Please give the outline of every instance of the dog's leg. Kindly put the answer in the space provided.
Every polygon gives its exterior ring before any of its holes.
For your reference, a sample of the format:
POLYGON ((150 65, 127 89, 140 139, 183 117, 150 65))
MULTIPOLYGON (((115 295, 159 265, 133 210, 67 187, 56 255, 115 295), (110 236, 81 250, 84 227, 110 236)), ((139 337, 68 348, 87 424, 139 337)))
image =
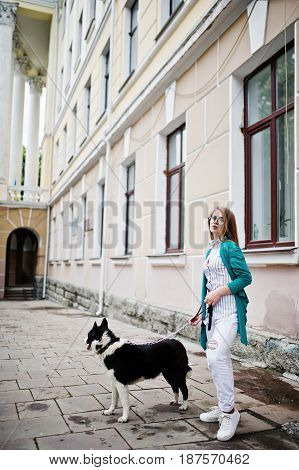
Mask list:
POLYGON ((182 381, 179 385, 179 387, 182 393, 183 397, 183 402, 179 409, 180 410, 184 411, 188 409, 188 389, 186 385, 186 382, 185 379, 183 383, 182 381))
POLYGON ((127 422, 128 420, 129 412, 130 408, 129 401, 129 391, 128 386, 124 385, 119 382, 116 381, 116 385, 120 398, 121 403, 123 408, 123 414, 119 419, 118 417, 118 422, 127 422))
POLYGON ((115 412, 114 411, 118 404, 118 400, 119 396, 117 388, 115 384, 115 380, 113 378, 111 382, 112 384, 112 397, 111 404, 109 409, 103 411, 103 414, 106 415, 111 415, 115 412))

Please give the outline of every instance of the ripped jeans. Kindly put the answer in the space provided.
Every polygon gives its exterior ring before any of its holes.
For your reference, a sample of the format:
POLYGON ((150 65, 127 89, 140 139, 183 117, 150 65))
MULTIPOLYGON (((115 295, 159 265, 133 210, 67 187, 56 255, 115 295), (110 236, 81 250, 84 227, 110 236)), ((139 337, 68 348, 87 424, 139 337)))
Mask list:
POLYGON ((218 405, 221 411, 228 412, 232 410, 234 406, 234 381, 232 363, 230 349, 237 334, 238 323, 237 314, 232 314, 229 318, 219 319, 213 319, 212 322, 211 330, 206 329, 207 337, 207 345, 206 354, 208 363, 208 367, 212 375, 213 381, 217 391, 218 405))

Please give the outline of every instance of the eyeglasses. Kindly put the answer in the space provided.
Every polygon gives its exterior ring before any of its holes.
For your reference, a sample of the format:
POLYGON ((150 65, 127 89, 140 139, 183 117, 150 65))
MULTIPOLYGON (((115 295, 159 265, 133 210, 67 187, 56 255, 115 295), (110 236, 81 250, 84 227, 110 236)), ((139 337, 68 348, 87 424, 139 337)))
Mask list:
POLYGON ((223 217, 218 217, 215 215, 213 216, 208 218, 209 223, 210 222, 213 221, 215 223, 219 223, 217 224, 222 225, 224 224, 224 220, 223 217))

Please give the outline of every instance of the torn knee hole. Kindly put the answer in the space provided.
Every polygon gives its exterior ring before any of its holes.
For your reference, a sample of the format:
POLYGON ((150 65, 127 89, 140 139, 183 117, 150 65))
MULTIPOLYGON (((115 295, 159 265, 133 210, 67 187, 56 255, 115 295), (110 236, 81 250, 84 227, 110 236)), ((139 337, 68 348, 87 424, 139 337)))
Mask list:
POLYGON ((215 350, 216 349, 218 345, 217 341, 213 340, 210 340, 207 344, 207 348, 211 350, 215 350))

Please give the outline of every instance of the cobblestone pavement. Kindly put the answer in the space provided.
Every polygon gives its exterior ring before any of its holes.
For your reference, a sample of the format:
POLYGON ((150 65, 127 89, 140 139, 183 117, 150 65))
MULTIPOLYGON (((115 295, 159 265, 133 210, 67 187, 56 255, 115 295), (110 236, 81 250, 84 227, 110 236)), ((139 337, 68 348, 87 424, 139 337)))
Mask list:
MULTIPOLYGON (((170 405, 172 394, 169 386, 162 377, 149 381, 144 381, 130 387, 131 403, 130 422, 123 424, 116 422, 122 410, 117 409, 114 416, 104 416, 101 410, 109 406, 111 389, 109 379, 95 357, 86 348, 83 341, 95 318, 75 309, 66 309, 59 305, 46 301, 18 302, 1 301, 0 306, 1 323, 0 334, 0 449, 203 449, 299 449, 299 439, 283 430, 282 424, 299 422, 299 383, 281 378, 277 373, 234 362, 236 394, 236 405, 241 413, 241 420, 236 435, 230 442, 221 443, 216 440, 217 425, 199 422, 199 413, 216 404, 215 391, 206 363, 206 359, 197 344, 183 341, 188 350, 189 361, 194 373, 189 381, 190 403, 189 409, 184 412, 170 405)), ((114 320, 109 320, 110 326, 121 337, 140 342, 158 337, 154 333, 114 320)))

